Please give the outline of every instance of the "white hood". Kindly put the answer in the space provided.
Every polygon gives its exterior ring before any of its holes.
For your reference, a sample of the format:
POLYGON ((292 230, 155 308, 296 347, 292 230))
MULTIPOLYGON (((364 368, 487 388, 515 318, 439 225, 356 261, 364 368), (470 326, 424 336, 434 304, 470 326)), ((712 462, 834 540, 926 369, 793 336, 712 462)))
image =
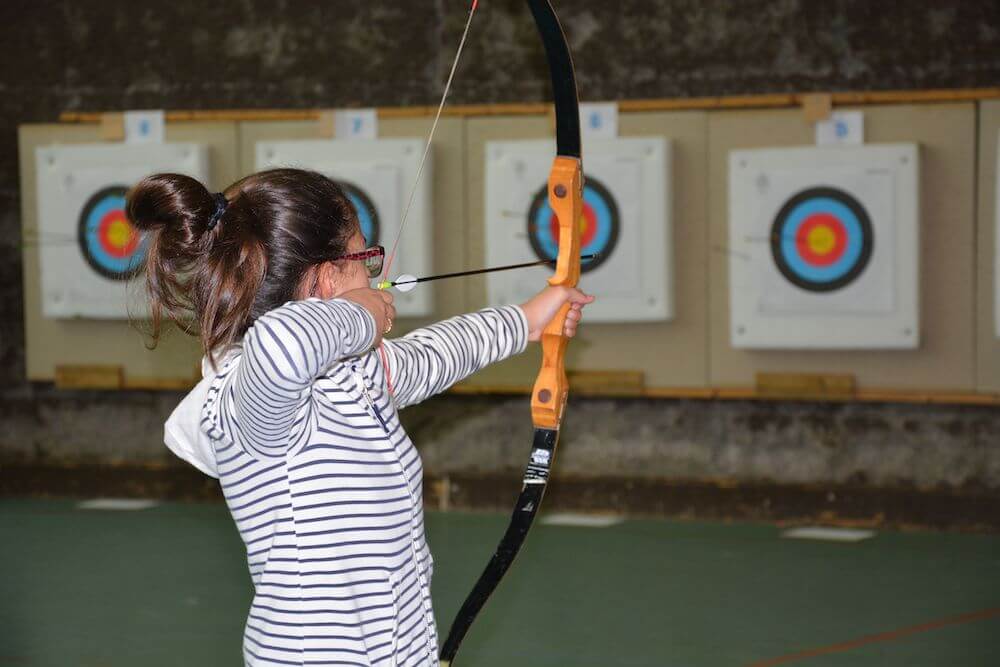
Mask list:
MULTIPOLYGON (((217 466, 213 441, 203 429, 212 426, 205 421, 204 413, 212 385, 218 378, 219 372, 214 370, 206 357, 202 361, 202 379, 187 395, 175 409, 166 422, 164 428, 165 443, 172 452, 207 475, 218 478, 217 466)), ((224 355, 225 359, 219 361, 219 371, 223 371, 230 355, 224 355)))

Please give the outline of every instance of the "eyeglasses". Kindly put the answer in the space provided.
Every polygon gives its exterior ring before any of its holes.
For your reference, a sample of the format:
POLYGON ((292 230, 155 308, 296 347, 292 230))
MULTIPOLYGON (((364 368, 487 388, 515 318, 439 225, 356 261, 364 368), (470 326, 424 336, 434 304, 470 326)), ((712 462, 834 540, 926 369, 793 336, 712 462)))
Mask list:
POLYGON ((374 246, 363 251, 349 254, 336 258, 332 261, 349 260, 353 260, 364 261, 365 267, 370 278, 374 278, 378 277, 382 270, 385 251, 383 246, 374 246))

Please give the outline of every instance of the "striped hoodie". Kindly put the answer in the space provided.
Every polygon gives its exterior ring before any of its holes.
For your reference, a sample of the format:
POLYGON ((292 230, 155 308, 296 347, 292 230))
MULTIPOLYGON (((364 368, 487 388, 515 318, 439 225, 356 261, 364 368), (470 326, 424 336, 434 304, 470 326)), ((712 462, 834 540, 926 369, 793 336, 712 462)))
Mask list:
POLYGON ((375 319, 361 306, 341 299, 290 302, 260 317, 246 333, 242 345, 229 353, 207 386, 200 424, 214 454, 214 466, 228 506, 245 543, 255 593, 244 632, 245 665, 343 665, 399 667, 437 665, 437 637, 431 605, 432 560, 425 538, 422 505, 422 467, 419 455, 400 423, 397 411, 436 394, 484 366, 524 351, 528 326, 521 308, 510 306, 454 317, 382 344, 393 388, 390 394, 380 353, 373 349, 375 319))

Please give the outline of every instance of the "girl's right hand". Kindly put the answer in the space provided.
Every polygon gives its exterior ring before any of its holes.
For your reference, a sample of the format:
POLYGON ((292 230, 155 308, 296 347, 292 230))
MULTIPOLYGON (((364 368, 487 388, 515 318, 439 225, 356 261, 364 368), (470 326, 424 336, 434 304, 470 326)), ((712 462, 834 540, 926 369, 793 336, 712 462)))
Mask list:
POLYGON ((387 290, 380 290, 369 288, 359 288, 342 293, 339 298, 353 302, 365 308, 373 317, 375 321, 376 331, 375 346, 379 345, 383 336, 391 330, 396 311, 393 305, 393 295, 387 290))

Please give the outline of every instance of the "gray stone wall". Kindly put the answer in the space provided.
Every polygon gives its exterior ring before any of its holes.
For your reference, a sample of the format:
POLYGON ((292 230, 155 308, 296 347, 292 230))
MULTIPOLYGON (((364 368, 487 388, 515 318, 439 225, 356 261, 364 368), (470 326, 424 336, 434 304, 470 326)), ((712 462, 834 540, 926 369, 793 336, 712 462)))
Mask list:
MULTIPOLYGON (((0 38, 5 47, 0 69, 0 461, 169 461, 161 442, 161 424, 179 394, 63 392, 25 382, 16 125, 52 121, 65 110, 261 108, 421 105, 436 103, 465 18, 463 0, 281 2, 250 0, 207 3, 187 0, 44 2, 10 0, 0 4, 0 38)), ((575 54, 583 97, 588 100, 754 94, 763 92, 982 87, 1000 85, 1000 3, 973 0, 905 1, 709 0, 556 0, 575 54)), ((574 400, 560 465, 562 471, 588 476, 617 475, 712 479, 997 487, 1000 483, 997 441, 1000 419, 996 409, 963 407, 603 400, 574 400)), ((431 472, 512 470, 522 464, 528 435, 526 400, 444 397, 413 410, 406 418, 431 472)), ((549 96, 544 61, 523 3, 513 0, 482 2, 452 96, 453 103, 539 101, 549 96)))
MULTIPOLYGON (((980 491, 1000 489, 1000 410, 994 407, 667 400, 644 400, 572 398, 561 440, 557 473, 576 478, 608 477, 665 481, 811 485, 824 484, 980 491)), ((182 395, 174 392, 132 392, 122 395, 93 392, 59 392, 43 388, 4 400, 0 414, 0 461, 40 463, 101 463, 180 464, 163 445, 162 424, 182 395)), ((406 410, 402 420, 422 454, 426 473, 433 477, 482 474, 516 477, 525 465, 532 435, 527 397, 466 397, 445 395, 406 410)))
MULTIPOLYGON (((1000 489, 1000 409, 989 407, 932 407, 921 405, 792 403, 745 401, 639 400, 572 398, 561 437, 558 465, 559 475, 687 481, 726 481, 752 483, 828 484, 993 489, 1000 489)), ((434 476, 491 471, 520 472, 526 461, 532 433, 527 397, 489 398, 442 397, 404 412, 406 426, 420 447, 426 470, 434 476)))

